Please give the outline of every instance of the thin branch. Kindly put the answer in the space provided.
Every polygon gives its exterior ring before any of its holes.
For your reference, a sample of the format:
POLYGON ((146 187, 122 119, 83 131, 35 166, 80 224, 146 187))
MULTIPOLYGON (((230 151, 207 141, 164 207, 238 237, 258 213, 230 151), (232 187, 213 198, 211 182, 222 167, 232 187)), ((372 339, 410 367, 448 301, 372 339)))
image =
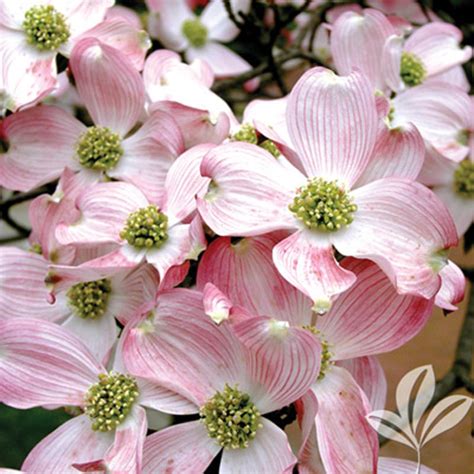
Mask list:
MULTIPOLYGON (((249 80, 259 76, 269 71, 269 67, 268 62, 264 62, 252 70, 230 79, 222 80, 216 83, 213 88, 213 92, 220 93, 226 90, 240 85, 249 80)), ((274 61, 276 65, 281 66, 286 62, 298 58, 305 59, 312 62, 314 64, 321 64, 317 57, 307 52, 296 50, 291 50, 275 56, 274 61)))
POLYGON ((14 229, 19 232, 20 236, 25 237, 26 237, 30 234, 31 230, 30 228, 25 227, 17 222, 10 216, 8 212, 6 212, 1 214, 1 219, 5 221, 8 225, 14 229))
MULTIPOLYGON (((245 22, 239 20, 233 10, 230 0, 223 0, 224 6, 228 15, 230 19, 237 27, 237 28, 242 29, 245 24, 245 22)), ((242 18, 242 12, 239 12, 239 14, 242 18)))
POLYGON ((48 193, 48 187, 41 187, 34 190, 28 192, 16 194, 9 198, 4 201, 0 202, 0 213, 7 211, 12 207, 23 202, 28 201, 35 198, 42 194, 48 193))
MULTIPOLYGON (((312 17, 310 21, 304 26, 298 34, 292 47, 288 50, 274 56, 273 51, 275 44, 283 29, 289 25, 295 18, 309 8, 311 1, 307 0, 299 7, 294 9, 282 19, 280 16, 280 9, 276 6, 272 6, 276 23, 271 31, 269 39, 264 43, 267 50, 267 60, 263 62, 251 70, 233 78, 219 81, 213 86, 213 91, 217 93, 221 93, 229 89, 239 86, 249 80, 264 74, 270 72, 281 90, 282 94, 286 94, 286 87, 280 75, 280 67, 286 62, 292 59, 299 58, 308 60, 313 65, 325 65, 310 51, 305 50, 302 46, 304 39, 311 30, 315 31, 317 27, 321 22, 327 10, 335 5, 333 1, 327 1, 318 7, 311 13, 312 17)), ((237 17, 231 6, 230 0, 224 0, 224 4, 230 19, 243 31, 249 20, 247 16, 239 15, 245 20, 242 23, 237 17)), ((345 0, 340 4, 351 3, 351 0, 345 0)))
MULTIPOLYGON (((295 43, 295 47, 301 47, 302 43, 309 33, 310 33, 308 45, 312 53, 312 47, 317 28, 321 23, 325 14, 328 9, 334 6, 334 2, 328 1, 323 4, 319 5, 312 13, 310 19, 305 26, 302 27, 296 38, 295 43)), ((342 2, 345 3, 350 3, 348 2, 342 2)))
POLYGON ((15 236, 9 237, 0 239, 0 246, 3 245, 11 244, 25 239, 26 237, 22 235, 17 235, 15 236))
POLYGON ((25 238, 30 234, 31 230, 17 222, 17 221, 10 216, 10 209, 14 206, 33 199, 40 195, 48 192, 47 187, 41 187, 29 192, 15 194, 10 198, 0 202, 0 220, 2 220, 12 228, 18 232, 18 235, 2 239, 0 239, 0 244, 8 244, 25 238))
POLYGON ((269 41, 266 46, 268 58, 267 60, 268 68, 272 75, 280 90, 282 96, 285 96, 288 92, 282 77, 281 77, 279 65, 275 61, 275 57, 273 51, 277 40, 282 30, 287 23, 281 21, 279 9, 277 6, 273 6, 274 20, 275 25, 271 32, 269 41))

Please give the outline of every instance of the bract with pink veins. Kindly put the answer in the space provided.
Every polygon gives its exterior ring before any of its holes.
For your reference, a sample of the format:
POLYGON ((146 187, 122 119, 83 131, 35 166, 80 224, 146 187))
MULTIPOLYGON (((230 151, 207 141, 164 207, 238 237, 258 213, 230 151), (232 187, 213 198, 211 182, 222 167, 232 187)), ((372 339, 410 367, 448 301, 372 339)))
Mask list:
POLYGON ((151 45, 146 32, 139 30, 121 19, 112 19, 104 21, 107 11, 115 3, 111 0, 99 0, 92 3, 78 0, 35 0, 37 1, 3 2, 0 8, 0 56, 1 60, 0 89, 0 113, 6 109, 14 111, 21 107, 33 104, 51 92, 56 85, 57 73, 55 60, 58 53, 68 58, 75 44, 85 38, 95 38, 111 46, 122 50, 129 58, 137 69, 142 69, 146 51, 151 45))
POLYGON ((131 372, 155 380, 164 379, 193 404, 187 413, 200 413, 200 420, 180 424, 148 436, 144 450, 143 473, 164 473, 170 465, 179 472, 203 472, 224 446, 220 470, 224 472, 283 472, 293 467, 296 461, 284 432, 264 415, 290 404, 306 392, 319 371, 320 343, 308 332, 269 321, 265 329, 276 336, 270 341, 258 334, 254 339, 254 347, 250 350, 240 343, 227 322, 217 325, 205 314, 201 293, 184 289, 175 289, 160 294, 156 308, 125 328, 123 349, 125 364, 131 372), (232 402, 237 404, 236 419, 226 421, 228 428, 219 429, 225 418, 225 409, 231 409, 232 402))
POLYGON ((142 79, 128 58, 121 52, 95 39, 89 38, 81 41, 76 45, 71 55, 70 66, 74 75, 78 92, 94 123, 93 127, 87 127, 67 112, 56 107, 44 106, 27 109, 6 118, 2 125, 2 131, 8 144, 8 151, 0 156, 0 183, 10 189, 27 191, 57 178, 67 166, 79 174, 84 187, 108 177, 130 182, 141 188, 152 200, 160 199, 167 171, 174 160, 184 149, 183 137, 175 120, 166 113, 156 112, 150 115, 136 132, 129 134, 142 115, 145 102, 145 93, 142 79))

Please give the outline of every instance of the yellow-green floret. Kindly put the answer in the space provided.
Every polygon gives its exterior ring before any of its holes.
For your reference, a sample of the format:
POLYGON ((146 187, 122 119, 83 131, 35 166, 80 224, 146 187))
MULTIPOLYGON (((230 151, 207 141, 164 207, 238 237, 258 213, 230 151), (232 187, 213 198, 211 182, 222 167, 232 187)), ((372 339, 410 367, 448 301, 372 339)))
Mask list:
POLYGON ((403 81, 406 85, 411 87, 419 85, 423 82, 426 77, 426 70, 422 62, 415 54, 407 52, 402 53, 400 68, 400 75, 403 81))
POLYGON ((120 235, 120 237, 136 248, 160 248, 168 238, 168 219, 166 215, 160 212, 156 205, 149 205, 148 207, 140 209, 130 214, 120 235))
POLYGON ((293 212, 298 219, 302 221, 308 229, 326 232, 334 232, 352 223, 354 214, 357 208, 352 199, 343 188, 335 181, 327 181, 321 178, 314 178, 309 180, 307 185, 299 189, 297 194, 293 201, 289 206, 289 210, 293 212))
POLYGON ((41 5, 32 7, 26 11, 22 27, 26 35, 27 42, 42 52, 53 51, 59 48, 62 44, 66 43, 70 36, 70 30, 65 16, 59 12, 51 5, 41 5))
POLYGON ((115 430, 125 419, 130 412, 134 403, 139 395, 138 387, 134 378, 120 373, 112 373, 108 374, 99 374, 99 381, 91 386, 86 394, 85 401, 85 412, 90 418, 92 422, 92 430, 104 432, 115 430))
POLYGON ((255 438, 258 429, 262 426, 259 421, 261 416, 257 408, 250 399, 249 395, 238 390, 237 386, 230 387, 227 383, 222 392, 218 392, 201 408, 200 413, 201 419, 207 428, 208 434, 211 438, 215 439, 220 446, 227 449, 236 449, 247 448, 251 440, 255 438))
POLYGON ((106 312, 108 300, 111 292, 111 285, 109 279, 101 279, 95 281, 83 282, 73 285, 66 294, 68 302, 74 313, 76 315, 84 319, 96 319, 102 316, 106 312))
POLYGON ((124 152, 121 143, 122 141, 119 135, 113 132, 108 127, 100 127, 94 126, 89 128, 80 136, 76 150, 81 165, 87 168, 99 171, 106 171, 115 167, 124 152))

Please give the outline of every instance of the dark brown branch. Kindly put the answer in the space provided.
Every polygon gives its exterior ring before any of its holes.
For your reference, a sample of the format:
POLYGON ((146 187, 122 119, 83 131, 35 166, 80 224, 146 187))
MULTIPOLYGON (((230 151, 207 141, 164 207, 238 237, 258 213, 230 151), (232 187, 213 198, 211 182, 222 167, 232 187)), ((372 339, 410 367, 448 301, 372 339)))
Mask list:
POLYGON ((8 225, 14 229, 21 235, 18 236, 23 238, 28 236, 31 231, 32 230, 26 227, 25 227, 17 222, 10 216, 8 212, 1 214, 2 221, 3 219, 8 225))
POLYGON ((41 187, 29 192, 23 193, 15 194, 10 198, 0 202, 0 220, 2 220, 12 228, 18 232, 18 235, 2 239, 0 239, 0 244, 8 244, 23 239, 28 236, 31 231, 30 229, 22 225, 10 216, 10 209, 14 206, 33 199, 38 196, 49 191, 46 187, 41 187))
POLYGON ((0 214, 8 210, 12 207, 23 202, 31 200, 40 195, 48 192, 48 187, 41 187, 34 190, 27 192, 23 193, 15 194, 10 198, 0 202, 0 214))
MULTIPOLYGON (((245 25, 245 22, 238 19, 234 11, 233 10, 230 0, 223 0, 224 5, 227 13, 232 22, 240 29, 245 25)), ((242 12, 238 12, 239 16, 243 17, 242 16, 242 12)))
POLYGON ((23 240, 25 237, 21 235, 16 235, 18 236, 14 236, 6 238, 0 239, 0 245, 6 245, 23 240))
MULTIPOLYGON (((281 10, 276 5, 271 7, 274 13, 274 19, 275 23, 264 45, 267 52, 267 59, 252 70, 233 78, 219 81, 213 87, 214 92, 221 93, 229 89, 239 86, 247 81, 266 73, 270 73, 284 96, 287 92, 286 87, 280 73, 281 66, 286 62, 292 59, 299 58, 308 60, 311 65, 324 65, 316 56, 302 47, 303 41, 310 31, 315 32, 317 27, 323 20, 327 10, 334 6, 335 1, 328 1, 317 7, 311 14, 311 18, 307 25, 304 26, 298 34, 293 46, 288 50, 276 55, 273 53, 275 44, 283 29, 287 27, 297 16, 309 8, 311 1, 306 0, 302 5, 286 15, 282 18, 280 14, 281 10)), ((232 8, 230 0, 224 0, 224 4, 230 19, 243 31, 250 20, 250 16, 239 13, 243 21, 238 18, 232 8)), ((346 3, 352 3, 351 0, 339 2, 338 5, 346 3)), ((309 45, 312 45, 312 37, 309 45)))
MULTIPOLYGON (((259 76, 269 71, 269 67, 268 62, 264 62, 253 69, 234 78, 219 81, 214 85, 213 90, 214 92, 219 93, 240 85, 249 80, 259 76)), ((319 60, 313 55, 303 51, 295 50, 291 50, 278 54, 280 55, 275 56, 274 61, 276 65, 280 66, 293 59, 299 58, 308 60, 313 64, 321 64, 319 60)))

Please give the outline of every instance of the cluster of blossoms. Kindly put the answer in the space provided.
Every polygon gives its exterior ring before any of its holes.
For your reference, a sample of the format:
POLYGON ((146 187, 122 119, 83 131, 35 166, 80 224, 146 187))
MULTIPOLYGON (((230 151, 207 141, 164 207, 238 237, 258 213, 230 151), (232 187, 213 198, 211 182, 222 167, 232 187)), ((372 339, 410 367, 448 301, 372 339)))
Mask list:
MULTIPOLYGON (((385 406, 386 380, 376 355, 402 346, 422 330, 435 305, 451 312, 464 296, 464 276, 446 255, 474 220, 474 106, 461 65, 472 57, 470 47, 461 47, 460 30, 435 18, 429 21, 409 2, 369 2, 375 9, 349 5, 334 7, 313 40, 326 66, 305 70, 286 98, 250 101, 240 122, 228 104, 211 90, 214 79, 246 73, 252 66, 225 45, 240 34, 222 0, 210 0, 203 9, 183 0, 149 0, 148 32, 166 47, 146 55, 152 44, 135 13, 108 0, 31 0, 19 2, 0 0, 0 107, 5 113, 1 123, 0 186, 28 193, 53 182, 56 190, 39 195, 29 204, 30 248, 1 247, 0 260, 0 402, 19 409, 64 407, 76 415, 40 442, 24 461, 22 472, 203 473, 219 455, 220 473, 287 473, 297 466, 300 473, 405 473, 415 469, 409 461, 379 457, 378 437, 365 415, 385 406), (160 414, 186 415, 186 420, 160 430, 160 414), (293 422, 300 436, 290 445, 284 426, 293 422), (58 74, 56 57, 67 58, 67 70, 58 74)), ((226 2, 236 12, 249 13, 251 1, 226 2)), ((296 32, 309 20, 305 12, 296 32)), ((251 81, 245 87, 255 90, 259 82, 251 81)))

